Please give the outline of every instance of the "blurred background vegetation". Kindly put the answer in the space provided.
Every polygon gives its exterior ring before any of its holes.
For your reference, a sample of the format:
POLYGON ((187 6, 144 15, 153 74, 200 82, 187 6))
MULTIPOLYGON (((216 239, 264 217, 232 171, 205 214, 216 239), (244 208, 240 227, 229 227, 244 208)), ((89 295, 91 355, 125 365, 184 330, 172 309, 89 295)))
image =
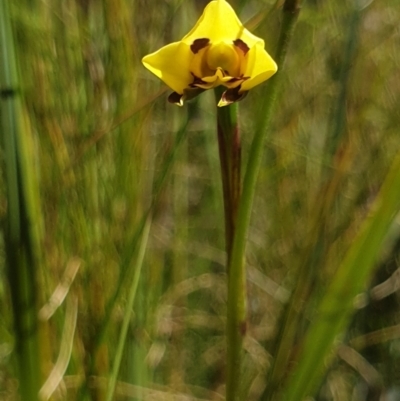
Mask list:
MULTIPOLYGON (((9 5, 18 66, 26 140, 26 161, 32 193, 33 217, 27 224, 35 233, 35 257, 27 264, 34 278, 27 281, 34 289, 38 317, 37 362, 43 400, 224 400, 226 287, 223 214, 213 94, 207 92, 181 109, 166 102, 168 90, 140 64, 141 57, 169 42, 178 40, 192 27, 205 6, 206 1, 114 0, 13 0, 9 5), (111 389, 108 379, 115 380, 115 392, 111 389)), ((287 363, 287 374, 296 360, 298 345, 314 318, 316 301, 322 296, 369 211, 395 155, 399 152, 400 66, 400 3, 396 0, 379 1, 363 0, 334 1, 311 0, 304 2, 288 56, 283 81, 259 179, 247 249, 248 319, 242 382, 243 401, 268 400, 264 390, 282 326, 282 316, 292 293, 299 290, 302 294, 287 363)), ((392 224, 376 262, 373 278, 354 302, 357 310, 336 351, 336 355, 314 400, 400 400, 400 349, 399 278, 400 226, 392 224)), ((9 292, 13 275, 5 267, 6 240, 0 247, 0 400, 18 400, 19 374, 14 350, 19 334, 12 325, 18 314, 9 292)), ((253 32, 265 39, 267 51, 274 55, 281 19, 281 1, 231 0, 231 4, 253 32)), ((268 84, 254 89, 240 105, 244 163, 260 114, 259 106, 268 91, 268 84)), ((1 174, 0 220, 5 221, 8 210, 6 176, 1 174)))

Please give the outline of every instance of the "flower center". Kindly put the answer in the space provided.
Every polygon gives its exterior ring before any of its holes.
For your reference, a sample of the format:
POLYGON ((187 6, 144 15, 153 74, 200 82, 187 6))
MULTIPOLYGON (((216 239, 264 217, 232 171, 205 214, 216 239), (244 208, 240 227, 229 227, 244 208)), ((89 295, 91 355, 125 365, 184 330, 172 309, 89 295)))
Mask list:
POLYGON ((233 45, 223 42, 219 42, 211 45, 207 52, 207 65, 211 70, 215 70, 219 68, 229 73, 229 75, 234 76, 239 67, 240 59, 239 61, 239 56, 233 45))

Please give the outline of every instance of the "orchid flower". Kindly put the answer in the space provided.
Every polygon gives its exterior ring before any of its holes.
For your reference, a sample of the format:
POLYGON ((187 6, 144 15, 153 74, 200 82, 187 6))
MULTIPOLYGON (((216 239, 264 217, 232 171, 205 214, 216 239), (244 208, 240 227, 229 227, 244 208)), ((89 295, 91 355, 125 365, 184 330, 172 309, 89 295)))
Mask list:
POLYGON ((162 80, 174 91, 167 99, 172 103, 182 106, 184 101, 192 98, 205 90, 222 85, 227 88, 217 106, 225 106, 244 98, 250 89, 268 79, 277 71, 277 65, 264 48, 264 41, 247 30, 240 21, 232 7, 224 0, 213 0, 206 7, 202 15, 194 27, 181 41, 168 44, 157 51, 144 57, 142 61, 145 67, 162 80))

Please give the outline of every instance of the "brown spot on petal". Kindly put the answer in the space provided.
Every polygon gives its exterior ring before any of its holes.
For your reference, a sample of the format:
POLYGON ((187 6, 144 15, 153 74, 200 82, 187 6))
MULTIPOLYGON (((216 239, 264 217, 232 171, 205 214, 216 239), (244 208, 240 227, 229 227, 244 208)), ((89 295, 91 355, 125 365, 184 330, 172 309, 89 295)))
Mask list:
POLYGON ((245 92, 239 93, 240 87, 239 85, 238 87, 226 90, 222 95, 222 96, 218 105, 219 106, 225 106, 241 100, 245 98, 246 97, 248 92, 247 91, 245 92))
POLYGON ((193 53, 196 54, 202 49, 206 47, 209 43, 211 41, 207 38, 199 38, 201 39, 197 39, 191 44, 190 48, 193 53))
POLYGON ((237 39, 233 41, 234 45, 240 49, 244 54, 245 56, 249 50, 249 48, 247 44, 243 41, 241 39, 237 39))
POLYGON ((204 92, 204 89, 196 87, 192 88, 188 88, 184 89, 184 93, 183 94, 179 94, 176 92, 171 93, 168 97, 168 102, 175 104, 179 106, 183 106, 185 102, 190 100, 196 97, 203 92, 204 92))
POLYGON ((181 106, 183 105, 183 99, 184 95, 183 94, 179 94, 176 92, 172 92, 168 97, 168 102, 181 106))

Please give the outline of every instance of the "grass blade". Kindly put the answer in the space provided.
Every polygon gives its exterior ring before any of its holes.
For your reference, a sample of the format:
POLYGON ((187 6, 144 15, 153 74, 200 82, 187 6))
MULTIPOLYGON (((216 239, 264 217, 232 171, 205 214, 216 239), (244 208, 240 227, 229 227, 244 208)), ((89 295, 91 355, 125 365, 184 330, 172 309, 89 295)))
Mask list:
POLYGON ((371 217, 367 218, 356 240, 347 253, 328 289, 319 304, 317 316, 305 338, 304 345, 296 368, 281 398, 286 401, 299 401, 313 392, 326 367, 326 359, 331 351, 334 340, 345 328, 354 310, 353 303, 355 296, 362 291, 372 271, 390 226, 400 209, 400 153, 394 161, 372 209, 371 217))
POLYGON ((36 180, 32 173, 32 147, 29 123, 23 110, 21 98, 21 89, 19 85, 17 63, 14 46, 9 8, 6 0, 0 0, 0 73, 1 127, 3 134, 3 143, 5 159, 7 190, 7 225, 5 233, 6 253, 6 260, 8 271, 8 278, 13 312, 15 335, 15 349, 18 367, 20 395, 22 401, 33 401, 38 400, 38 393, 40 386, 40 365, 37 330, 36 279, 36 271, 38 259, 37 247, 38 235, 36 222, 39 217, 37 209, 38 199, 35 186, 36 180))

